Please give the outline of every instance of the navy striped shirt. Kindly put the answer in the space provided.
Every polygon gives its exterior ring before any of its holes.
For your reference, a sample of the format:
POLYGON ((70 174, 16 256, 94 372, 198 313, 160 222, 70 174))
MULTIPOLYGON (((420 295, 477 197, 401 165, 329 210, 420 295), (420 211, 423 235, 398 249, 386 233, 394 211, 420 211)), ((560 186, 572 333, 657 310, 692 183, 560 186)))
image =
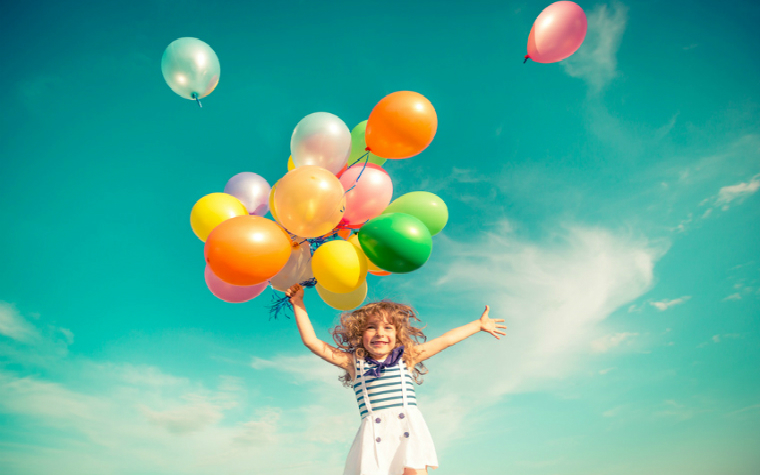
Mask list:
MULTIPOLYGON (((366 376, 362 378, 362 371, 359 361, 355 359, 355 377, 353 387, 360 412, 361 419, 365 417, 368 413, 362 389, 362 379, 366 382, 367 393, 372 411, 403 406, 403 398, 400 372, 403 371, 406 390, 407 405, 417 405, 412 376, 407 371, 402 359, 395 366, 384 369, 380 377, 366 376)), ((364 373, 378 365, 364 361, 364 373)))

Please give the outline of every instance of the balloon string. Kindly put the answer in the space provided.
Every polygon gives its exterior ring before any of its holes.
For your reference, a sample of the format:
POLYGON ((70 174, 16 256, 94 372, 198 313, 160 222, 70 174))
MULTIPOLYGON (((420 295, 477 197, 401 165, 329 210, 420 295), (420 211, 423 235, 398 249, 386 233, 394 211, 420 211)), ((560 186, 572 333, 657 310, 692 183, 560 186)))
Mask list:
POLYGON ((529 55, 526 55, 524 60, 523 64, 525 64, 529 58, 529 55))
MULTIPOLYGON (((292 310, 292 305, 286 295, 280 296, 281 293, 273 289, 273 296, 269 307, 270 321, 272 318, 276 319, 281 313, 285 315, 286 318, 291 319, 287 312, 292 310)), ((312 278, 299 283, 305 289, 314 287, 317 282, 315 278, 312 278)))
POLYGON ((195 93, 192 93, 192 98, 195 99, 200 108, 202 108, 202 103, 201 105, 200 99, 197 93, 193 92, 195 93))
POLYGON ((362 160, 365 159, 365 161, 368 161, 368 157, 370 153, 368 150, 366 153, 361 156, 352 164, 348 167, 346 168, 349 168, 354 165, 358 163, 362 160))
MULTIPOLYGON (((369 155, 369 151, 359 159, 360 161, 363 157, 364 158, 364 162, 361 170, 355 182, 344 194, 344 195, 351 191, 358 183, 359 180, 365 169, 368 162, 369 155)), ((359 162, 358 161, 351 165, 352 166, 359 162)))

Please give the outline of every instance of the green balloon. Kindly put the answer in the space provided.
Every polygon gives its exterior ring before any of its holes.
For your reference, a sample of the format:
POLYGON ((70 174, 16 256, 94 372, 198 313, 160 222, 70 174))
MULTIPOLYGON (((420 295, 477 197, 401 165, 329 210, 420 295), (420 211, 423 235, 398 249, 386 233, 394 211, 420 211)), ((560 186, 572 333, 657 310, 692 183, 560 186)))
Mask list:
POLYGON ((360 229, 358 237, 361 246, 369 260, 381 269, 397 273, 406 273, 420 268, 428 259, 432 251, 432 238, 426 226, 418 219, 410 215, 401 213, 390 213, 381 215, 366 222, 360 229))
POLYGON ((446 225, 448 218, 448 210, 446 205, 442 199, 433 193, 422 191, 418 191, 405 194, 390 203, 383 213, 403 213, 411 215, 423 222, 427 227, 431 235, 439 233, 446 225))
MULTIPOLYGON (((348 166, 352 165, 366 153, 366 146, 365 133, 367 122, 366 120, 360 123, 351 131, 351 152, 347 161, 348 166)), ((368 163, 373 163, 381 166, 386 162, 386 158, 379 157, 369 152, 368 163)), ((363 160, 358 163, 363 163, 364 159, 363 160)))

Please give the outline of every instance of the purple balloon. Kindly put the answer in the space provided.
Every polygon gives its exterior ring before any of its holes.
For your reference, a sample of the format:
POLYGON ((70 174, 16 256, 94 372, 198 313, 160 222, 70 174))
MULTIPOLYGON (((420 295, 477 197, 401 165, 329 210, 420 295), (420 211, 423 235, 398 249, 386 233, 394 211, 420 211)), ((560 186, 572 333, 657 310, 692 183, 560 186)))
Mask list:
POLYGON ((263 216, 269 211, 269 198, 271 187, 265 179, 257 174, 252 172, 241 172, 231 178, 227 183, 224 189, 224 192, 238 198, 243 204, 250 215, 263 216))
POLYGON ((242 303, 257 297, 268 285, 268 281, 248 286, 242 286, 230 284, 225 282, 215 275, 208 264, 205 269, 205 281, 210 291, 218 298, 229 303, 242 303))

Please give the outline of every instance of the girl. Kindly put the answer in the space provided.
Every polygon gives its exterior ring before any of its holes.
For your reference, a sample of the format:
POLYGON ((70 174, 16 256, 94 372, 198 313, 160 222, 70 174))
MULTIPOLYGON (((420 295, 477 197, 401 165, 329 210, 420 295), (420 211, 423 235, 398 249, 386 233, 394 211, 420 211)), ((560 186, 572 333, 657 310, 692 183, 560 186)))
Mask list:
POLYGON ((423 417, 417 407, 412 381, 420 383, 419 377, 427 372, 421 362, 481 330, 500 338, 507 326, 496 324, 504 319, 489 319, 487 305, 480 319, 450 331, 428 342, 421 330, 411 325, 411 320, 419 321, 411 307, 386 301, 368 304, 342 315, 340 324, 332 332, 337 348, 317 338, 303 303, 303 288, 296 284, 287 290, 286 294, 293 306, 297 325, 304 344, 316 355, 346 371, 342 379, 347 387, 352 387, 356 396, 362 421, 348 456, 343 475, 426 475, 428 467, 437 468, 438 464, 435 449, 423 417))

